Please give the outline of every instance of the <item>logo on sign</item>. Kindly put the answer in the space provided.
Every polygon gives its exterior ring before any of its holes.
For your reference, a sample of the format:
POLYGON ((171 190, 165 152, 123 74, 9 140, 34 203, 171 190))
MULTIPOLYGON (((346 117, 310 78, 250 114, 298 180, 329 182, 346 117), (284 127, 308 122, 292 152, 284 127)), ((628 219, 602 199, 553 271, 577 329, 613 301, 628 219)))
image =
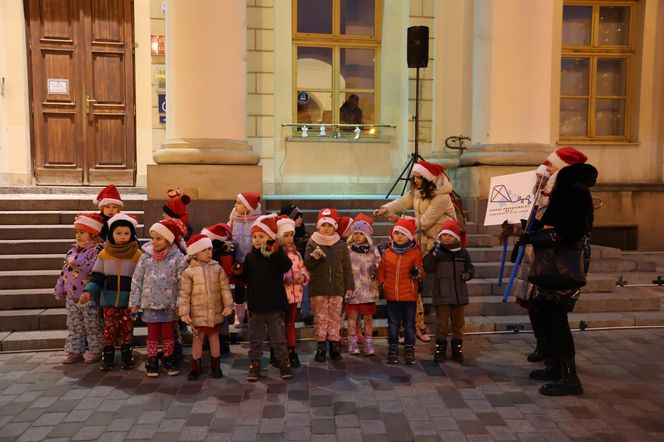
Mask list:
POLYGON ((164 94, 159 94, 158 97, 158 105, 159 113, 166 113, 166 95, 164 94))
POLYGON ((308 104, 309 100, 309 94, 305 92, 300 92, 297 99, 299 104, 308 104))

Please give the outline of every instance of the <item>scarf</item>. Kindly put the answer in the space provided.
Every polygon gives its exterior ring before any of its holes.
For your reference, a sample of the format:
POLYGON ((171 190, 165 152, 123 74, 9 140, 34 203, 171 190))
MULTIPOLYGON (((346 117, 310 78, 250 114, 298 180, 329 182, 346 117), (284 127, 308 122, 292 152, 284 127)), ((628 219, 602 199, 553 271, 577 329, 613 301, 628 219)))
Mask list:
POLYGON ((448 244, 441 242, 440 243, 441 247, 448 251, 453 252, 457 252, 461 250, 461 243, 457 240, 455 239, 452 243, 448 244))
POLYGON ((412 249, 415 245, 416 244, 414 240, 412 240, 407 243, 403 245, 399 245, 395 243, 397 242, 392 241, 391 243, 391 247, 394 252, 400 255, 405 253, 412 249))
POLYGON ((316 244, 324 246, 331 246, 337 243, 340 239, 339 234, 335 232, 333 235, 323 235, 318 232, 314 232, 311 237, 311 238, 316 244))
POLYGON ((261 216, 261 207, 258 203, 258 207, 254 210, 248 212, 244 214, 238 214, 234 207, 230 216, 230 223, 237 222, 252 224, 257 218, 261 216))
POLYGON ((158 252, 153 249, 152 250, 152 256, 154 260, 158 262, 163 260, 168 254, 171 248, 167 248, 163 250, 159 252, 158 252))
POLYGON ((358 253, 364 254, 369 253, 371 247, 370 245, 366 243, 360 244, 354 244, 354 243, 350 245, 351 252, 352 251, 358 253))
POLYGON ((105 244, 104 248, 109 254, 115 258, 120 259, 131 259, 135 254, 139 244, 135 241, 129 241, 128 243, 120 245, 112 244, 107 240, 105 244))

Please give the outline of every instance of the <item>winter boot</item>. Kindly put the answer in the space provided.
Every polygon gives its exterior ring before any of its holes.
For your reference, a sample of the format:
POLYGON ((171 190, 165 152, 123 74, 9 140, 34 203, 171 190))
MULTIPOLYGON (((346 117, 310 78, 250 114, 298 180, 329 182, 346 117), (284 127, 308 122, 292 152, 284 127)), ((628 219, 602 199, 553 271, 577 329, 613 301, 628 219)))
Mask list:
POLYGON ((390 364, 397 364, 398 362, 398 345, 394 344, 390 344, 388 350, 387 363, 390 364))
POLYGON ((375 350, 373 344, 373 336, 365 336, 364 341, 363 349, 365 357, 366 356, 370 356, 375 355, 375 350))
POLYGON ((461 339, 452 339, 451 344, 451 346, 452 360, 461 364, 464 360, 464 357, 462 352, 462 348, 463 340, 461 339))
POLYGON ((440 363, 444 362, 446 355, 447 345, 447 341, 446 339, 444 340, 437 340, 436 342, 434 356, 434 362, 436 363, 440 363))
POLYGON ((159 374, 159 364, 158 359, 155 355, 155 357, 148 357, 145 364, 146 375, 149 377, 157 377, 159 374))
MULTIPOLYGON (((176 340, 173 347, 172 360, 173 358, 173 366, 177 368, 181 362, 183 358, 183 348, 182 344, 177 342, 177 340, 176 340)), ((165 357, 164 360, 166 359, 165 357)))
POLYGON ((131 346, 127 344, 121 346, 121 354, 122 364, 121 368, 124 370, 129 370, 134 367, 134 363, 131 346))
POLYGON ((340 361, 342 360, 342 356, 340 352, 340 345, 338 341, 329 341, 329 351, 330 359, 333 361, 340 361))
POLYGON ((113 368, 114 362, 115 346, 105 346, 103 349, 103 355, 100 367, 101 371, 109 371, 113 368))
POLYGON ((228 335, 220 335, 220 352, 222 356, 227 355, 231 353, 230 346, 230 336, 228 335))
POLYGON ((325 362, 326 360, 326 342, 324 341, 318 341, 317 344, 317 350, 315 354, 314 360, 317 362, 325 362))
POLYGON ((546 359, 546 365, 544 369, 537 369, 530 372, 529 377, 534 380, 545 381, 550 381, 554 382, 559 380, 561 377, 561 364, 559 360, 551 359, 546 359))
POLYGON ((299 368, 301 365, 298 355, 296 352, 295 347, 288 347, 288 356, 290 364, 292 368, 299 368))
POLYGON ((241 304, 235 304, 235 320, 234 324, 233 324, 235 328, 242 328, 246 327, 245 322, 246 311, 244 302, 241 304))
POLYGON ((193 359, 192 357, 192 363, 190 371, 188 376, 188 380, 193 381, 195 381, 199 379, 201 374, 201 360, 199 359, 193 359))
POLYGON ((357 336, 349 335, 348 338, 348 353, 352 355, 355 355, 360 354, 360 350, 358 344, 358 340, 357 336))
POLYGON ((270 351, 269 364, 276 368, 279 368, 280 366, 279 362, 276 360, 273 347, 270 347, 270 351))
POLYGON ((560 368, 561 375, 559 381, 552 383, 543 385, 539 390, 541 394, 549 396, 556 396, 579 395, 583 394, 583 388, 576 373, 574 358, 570 359, 565 359, 561 361, 560 368))
POLYGON ((404 352, 404 356, 405 364, 408 365, 415 365, 416 361, 415 360, 415 350, 413 345, 405 345, 404 352))
POLYGON ((223 377, 223 373, 221 368, 220 365, 220 357, 214 357, 210 356, 210 377, 213 378, 219 378, 223 377))
POLYGON ((528 354, 527 359, 530 362, 540 362, 544 360, 544 349, 545 343, 543 338, 538 338, 537 341, 536 347, 532 353, 528 354))
POLYGON ((168 376, 175 376, 179 374, 179 369, 175 361, 175 359, 173 355, 164 358, 163 367, 165 371, 168 376))
POLYGON ((260 361, 250 361, 248 375, 247 373, 247 378, 246 378, 248 382, 256 382, 259 378, 260 377, 261 365, 260 361))
POLYGON ((288 380, 286 379, 291 379, 293 376, 290 363, 289 364, 288 360, 285 360, 281 362, 279 366, 280 374, 281 379, 288 380))

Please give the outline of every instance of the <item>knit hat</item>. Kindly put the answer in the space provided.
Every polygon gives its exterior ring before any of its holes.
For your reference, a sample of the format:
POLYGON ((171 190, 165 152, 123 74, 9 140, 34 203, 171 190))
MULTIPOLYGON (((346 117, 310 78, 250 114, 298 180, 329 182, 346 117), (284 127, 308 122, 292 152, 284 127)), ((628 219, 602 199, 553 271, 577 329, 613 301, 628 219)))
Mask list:
POLYGON ((206 236, 213 240, 223 241, 227 241, 232 239, 232 231, 229 225, 225 223, 219 223, 203 228, 200 233, 206 236))
POLYGON ((277 219, 277 233, 279 237, 282 237, 285 233, 290 232, 295 232, 295 221, 286 215, 280 215, 277 219))
POLYGON ((250 211, 256 210, 259 206, 259 203, 261 198, 261 194, 257 192, 243 192, 237 194, 237 199, 250 211))
POLYGON ((272 240, 276 239, 277 235, 277 227, 276 214, 270 214, 258 217, 252 225, 251 232, 252 234, 259 231, 265 233, 272 240))
POLYGON ((394 232, 399 232, 405 235, 408 239, 412 241, 414 237, 416 229, 416 222, 414 218, 400 218, 395 224, 390 233, 392 237, 394 232))
POLYGON ((99 192, 97 196, 93 201, 100 208, 106 205, 110 204, 114 204, 123 207, 123 203, 120 195, 117 189, 114 184, 110 184, 99 192))
POLYGON ((202 251, 208 248, 212 248, 212 240, 206 236, 202 234, 194 234, 186 243, 186 247, 187 255, 193 256, 202 251))
POLYGON ((358 232, 364 234, 367 241, 370 245, 374 244, 371 237, 373 233, 373 229, 372 225, 374 221, 372 218, 360 213, 354 218, 353 222, 350 227, 351 234, 358 232))
POLYGON ((344 216, 339 218, 337 222, 337 232, 340 236, 345 238, 349 236, 351 232, 350 229, 353 223, 353 219, 349 217, 344 216))
POLYGON ((280 215, 285 215, 292 219, 293 220, 297 220, 298 218, 304 216, 302 212, 297 206, 293 205, 287 205, 281 208, 280 215))
POLYGON ((447 234, 455 238, 456 240, 461 241, 461 225, 455 220, 448 220, 443 223, 440 230, 437 235, 439 239, 443 234, 447 234))
POLYGON ((319 213, 317 219, 316 227, 319 228, 324 223, 328 223, 334 226, 337 230, 339 217, 337 210, 332 208, 323 208, 319 213))
POLYGON ((431 182, 436 183, 444 176, 444 169, 441 165, 421 160, 417 162, 412 169, 412 174, 417 173, 422 176, 426 180, 431 182))
POLYGON ((191 202, 191 198, 178 190, 170 189, 167 193, 170 198, 162 207, 164 213, 165 213, 170 217, 180 219, 186 225, 189 221, 189 215, 186 210, 186 206, 191 202))
POLYGON ((180 238, 186 231, 186 226, 179 220, 173 218, 169 219, 163 220, 153 224, 150 228, 150 232, 155 232, 167 240, 170 244, 179 243, 180 238))
POLYGON ((550 163, 552 165, 558 169, 561 169, 567 166, 575 164, 582 164, 586 162, 588 158, 585 154, 571 146, 569 146, 558 149, 549 155, 547 159, 550 163))
POLYGON ((90 233, 91 235, 98 236, 102 228, 103 228, 104 220, 99 214, 95 213, 81 213, 76 216, 74 223, 74 228, 90 233))

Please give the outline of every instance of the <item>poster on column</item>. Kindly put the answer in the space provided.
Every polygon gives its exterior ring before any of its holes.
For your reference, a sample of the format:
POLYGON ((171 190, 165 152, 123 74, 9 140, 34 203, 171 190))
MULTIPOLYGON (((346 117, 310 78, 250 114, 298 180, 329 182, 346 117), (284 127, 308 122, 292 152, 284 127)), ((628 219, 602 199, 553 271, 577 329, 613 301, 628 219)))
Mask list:
POLYGON ((521 219, 527 219, 529 215, 534 202, 534 197, 533 193, 536 180, 536 175, 534 170, 532 171, 512 174, 492 177, 490 183, 489 196, 484 224, 485 226, 500 225, 506 220, 511 224, 519 224, 521 219))

